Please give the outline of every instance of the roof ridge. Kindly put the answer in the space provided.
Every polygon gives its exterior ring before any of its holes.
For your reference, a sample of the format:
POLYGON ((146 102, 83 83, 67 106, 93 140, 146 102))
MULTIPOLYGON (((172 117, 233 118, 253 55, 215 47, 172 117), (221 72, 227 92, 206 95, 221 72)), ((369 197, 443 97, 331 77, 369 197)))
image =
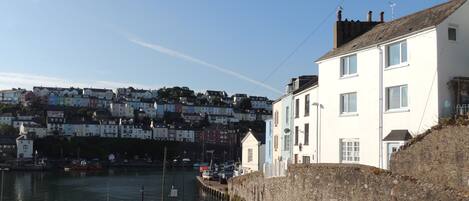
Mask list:
POLYGON ((379 43, 391 40, 407 34, 426 29, 426 28, 438 25, 446 19, 468 1, 466 0, 452 0, 447 2, 436 5, 396 19, 388 22, 380 23, 368 31, 348 42, 337 48, 331 50, 316 60, 317 62, 356 51, 373 45, 379 43), (409 28, 412 24, 415 25, 409 28))

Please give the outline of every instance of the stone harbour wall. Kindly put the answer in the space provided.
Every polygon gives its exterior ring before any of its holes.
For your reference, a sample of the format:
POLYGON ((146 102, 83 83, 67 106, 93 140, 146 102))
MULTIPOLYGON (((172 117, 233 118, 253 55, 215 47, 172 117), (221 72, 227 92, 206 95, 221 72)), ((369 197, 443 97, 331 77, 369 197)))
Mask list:
POLYGON ((426 135, 411 142, 402 149, 393 155, 391 161, 391 171, 397 174, 411 176, 422 181, 430 183, 442 184, 450 187, 469 192, 469 128, 466 126, 454 127, 456 126, 449 126, 438 130, 434 130, 426 135))
POLYGON ((290 166, 286 177, 264 178, 263 174, 258 172, 230 179, 228 188, 231 200, 260 201, 310 201, 388 201, 452 201, 469 200, 469 127, 465 124, 458 126, 437 126, 423 134, 416 137, 398 151, 392 155, 390 166, 391 172, 370 166, 347 164, 322 164, 294 165, 290 166))
POLYGON ((469 200, 469 196, 459 191, 443 186, 427 183, 423 183, 415 179, 408 176, 399 176, 387 171, 369 166, 346 164, 310 164, 306 165, 291 165, 286 177, 266 178, 258 172, 234 178, 230 180, 228 188, 231 200, 260 201, 345 201, 396 201, 400 200, 419 201, 425 200, 432 201, 456 201, 469 200))

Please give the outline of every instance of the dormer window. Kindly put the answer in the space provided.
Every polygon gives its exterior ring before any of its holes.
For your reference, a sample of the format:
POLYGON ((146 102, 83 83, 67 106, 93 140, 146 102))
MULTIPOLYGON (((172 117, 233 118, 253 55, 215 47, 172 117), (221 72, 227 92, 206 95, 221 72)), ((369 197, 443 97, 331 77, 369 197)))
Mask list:
POLYGON ((357 56, 355 53, 354 55, 346 56, 341 58, 341 77, 353 75, 357 73, 357 56))
POLYGON ((408 58, 407 51, 407 43, 406 41, 402 41, 387 46, 386 51, 387 49, 387 55, 386 53, 387 59, 387 67, 394 66, 402 64, 407 63, 407 56, 408 58))

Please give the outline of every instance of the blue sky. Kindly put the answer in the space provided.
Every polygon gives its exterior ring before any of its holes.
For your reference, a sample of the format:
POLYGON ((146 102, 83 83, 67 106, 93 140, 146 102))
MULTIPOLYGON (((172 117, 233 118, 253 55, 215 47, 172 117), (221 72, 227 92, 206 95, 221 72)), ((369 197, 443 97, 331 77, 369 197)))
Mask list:
MULTIPOLYGON (((293 1, 241 0, 231 1, 187 0, 183 1, 91 0, 72 1, 54 0, 0 0, 0 88, 22 87, 27 89, 37 85, 50 86, 103 87, 112 88, 132 85, 139 88, 158 88, 164 86, 187 86, 198 91, 208 89, 225 90, 229 93, 245 93, 276 98, 283 89, 289 78, 304 74, 317 74, 317 68, 313 61, 329 50, 332 45, 332 27, 335 20, 335 14, 326 18, 335 9, 339 1, 299 0, 293 1), (315 34, 266 81, 268 74, 304 40, 324 19, 328 19, 315 34)), ((380 11, 385 11, 386 21, 391 19, 391 11, 388 0, 343 0, 344 18, 365 20, 368 10, 374 11, 376 20, 380 11)), ((396 18, 446 1, 444 0, 394 0, 396 18)))

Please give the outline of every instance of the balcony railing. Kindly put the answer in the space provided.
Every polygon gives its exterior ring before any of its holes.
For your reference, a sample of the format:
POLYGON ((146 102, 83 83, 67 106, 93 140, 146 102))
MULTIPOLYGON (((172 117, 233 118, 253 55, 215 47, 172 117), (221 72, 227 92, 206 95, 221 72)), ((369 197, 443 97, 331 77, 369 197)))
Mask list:
POLYGON ((468 115, 469 111, 469 104, 458 104, 456 107, 455 115, 458 116, 464 116, 468 115))

